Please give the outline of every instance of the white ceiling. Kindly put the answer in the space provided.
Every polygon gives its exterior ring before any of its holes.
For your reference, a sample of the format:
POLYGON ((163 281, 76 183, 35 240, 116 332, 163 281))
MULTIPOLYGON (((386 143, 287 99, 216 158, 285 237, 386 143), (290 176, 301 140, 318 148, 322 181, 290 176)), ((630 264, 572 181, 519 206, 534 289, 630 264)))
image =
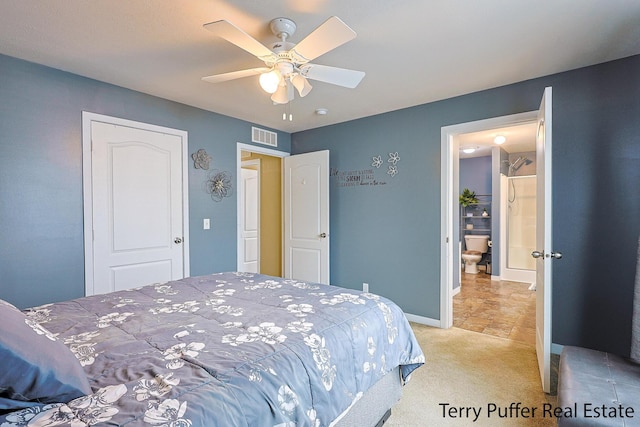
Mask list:
POLYGON ((495 139, 499 135, 505 137, 505 142, 500 146, 508 153, 518 153, 535 151, 537 123, 533 122, 483 131, 473 132, 457 135, 455 138, 460 150, 460 158, 482 157, 491 155, 491 147, 496 146, 495 139), (462 152, 462 148, 474 148, 477 150, 472 153, 466 153, 462 152))
POLYGON ((294 132, 408 107, 633 55, 640 54, 640 0, 542 0, 530 1, 481 0, 393 0, 188 0, 0 0, 0 53, 30 61, 288 132, 294 132), (309 95, 291 102, 294 121, 282 121, 283 106, 275 106, 257 84, 257 76, 216 84, 202 82, 200 77, 264 65, 257 58, 203 29, 203 24, 222 19, 229 20, 266 45, 276 40, 268 29, 270 19, 281 16, 293 19, 299 28, 289 41, 296 43, 332 15, 338 16, 358 33, 357 38, 316 59, 313 63, 366 71, 366 77, 355 90, 312 81, 314 88, 309 95), (320 107, 330 110, 324 117, 313 113, 320 107))

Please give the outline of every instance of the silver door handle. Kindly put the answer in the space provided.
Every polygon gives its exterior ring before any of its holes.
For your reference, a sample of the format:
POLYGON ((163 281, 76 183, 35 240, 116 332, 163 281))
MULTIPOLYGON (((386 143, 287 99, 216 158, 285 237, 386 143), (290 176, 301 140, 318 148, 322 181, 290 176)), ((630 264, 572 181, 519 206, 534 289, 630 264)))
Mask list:
POLYGON ((326 238, 327 236, 327 234, 326 233, 322 233, 318 236, 321 238, 326 238))
POLYGON ((178 244, 182 243, 183 240, 181 239, 183 238, 177 237, 174 239, 174 243, 178 244))
POLYGON ((546 254, 543 252, 537 251, 533 251, 531 254, 533 258, 539 258, 544 257, 548 258, 561 259, 564 255, 560 252, 551 252, 550 254, 546 254))

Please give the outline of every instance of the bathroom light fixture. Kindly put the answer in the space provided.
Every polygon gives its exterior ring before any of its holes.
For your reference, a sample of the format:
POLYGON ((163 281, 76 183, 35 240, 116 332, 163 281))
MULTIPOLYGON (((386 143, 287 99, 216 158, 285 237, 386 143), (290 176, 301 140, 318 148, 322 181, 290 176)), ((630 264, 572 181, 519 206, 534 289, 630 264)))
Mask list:
POLYGON ((462 147, 461 149, 464 153, 469 154, 473 153, 477 150, 476 149, 475 147, 462 147))
POLYGON ((497 135, 494 139, 494 143, 498 145, 500 145, 506 142, 506 137, 502 135, 497 135))

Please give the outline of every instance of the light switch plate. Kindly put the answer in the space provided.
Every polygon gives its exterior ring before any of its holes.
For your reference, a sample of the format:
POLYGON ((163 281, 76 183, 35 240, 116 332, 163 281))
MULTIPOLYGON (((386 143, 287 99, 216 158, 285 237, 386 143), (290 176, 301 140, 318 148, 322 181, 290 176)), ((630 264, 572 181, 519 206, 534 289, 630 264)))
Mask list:
POLYGON ((205 218, 203 221, 203 229, 206 230, 210 229, 210 220, 209 218, 205 218))

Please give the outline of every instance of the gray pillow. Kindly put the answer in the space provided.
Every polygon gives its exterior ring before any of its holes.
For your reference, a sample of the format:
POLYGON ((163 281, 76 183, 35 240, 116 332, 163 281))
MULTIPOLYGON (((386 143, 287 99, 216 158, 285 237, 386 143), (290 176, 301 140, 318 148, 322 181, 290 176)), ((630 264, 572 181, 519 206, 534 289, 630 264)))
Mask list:
POLYGON ((0 413, 47 403, 67 402, 75 398, 92 393, 86 376, 78 360, 69 349, 52 334, 39 324, 26 316, 14 306, 0 299, 0 413))

